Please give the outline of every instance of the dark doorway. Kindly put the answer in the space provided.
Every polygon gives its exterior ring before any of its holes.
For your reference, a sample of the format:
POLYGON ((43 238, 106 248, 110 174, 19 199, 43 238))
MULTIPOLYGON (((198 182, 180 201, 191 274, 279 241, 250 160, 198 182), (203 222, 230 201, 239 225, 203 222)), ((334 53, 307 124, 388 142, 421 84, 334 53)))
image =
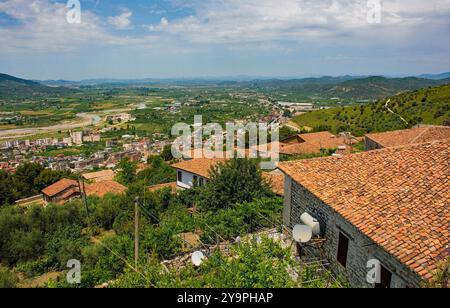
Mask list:
POLYGON ((339 236, 338 250, 337 261, 342 265, 345 267, 346 267, 347 263, 348 249, 349 245, 349 239, 342 233, 340 233, 339 236))

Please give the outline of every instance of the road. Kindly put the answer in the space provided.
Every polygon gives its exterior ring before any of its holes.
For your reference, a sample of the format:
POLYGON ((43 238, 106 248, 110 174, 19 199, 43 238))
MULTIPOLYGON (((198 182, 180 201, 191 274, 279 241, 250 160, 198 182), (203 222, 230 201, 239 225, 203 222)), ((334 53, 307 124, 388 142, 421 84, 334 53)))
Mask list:
POLYGON ((8 139, 21 138, 41 134, 52 133, 54 132, 71 130, 89 126, 96 125, 102 121, 100 115, 91 113, 80 113, 76 115, 79 118, 75 121, 65 122, 51 126, 44 127, 30 128, 25 128, 6 130, 0 131, 0 139, 8 139))

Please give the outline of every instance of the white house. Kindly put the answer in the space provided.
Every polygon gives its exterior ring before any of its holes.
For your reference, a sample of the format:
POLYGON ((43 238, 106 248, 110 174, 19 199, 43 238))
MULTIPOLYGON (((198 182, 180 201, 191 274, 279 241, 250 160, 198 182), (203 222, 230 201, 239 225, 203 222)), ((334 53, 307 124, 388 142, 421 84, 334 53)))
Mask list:
POLYGON ((184 161, 171 166, 177 170, 177 186, 182 189, 189 189, 195 186, 201 186, 205 183, 209 181, 210 178, 209 171, 219 163, 226 161, 223 159, 210 159, 202 158, 200 159, 195 159, 184 161))

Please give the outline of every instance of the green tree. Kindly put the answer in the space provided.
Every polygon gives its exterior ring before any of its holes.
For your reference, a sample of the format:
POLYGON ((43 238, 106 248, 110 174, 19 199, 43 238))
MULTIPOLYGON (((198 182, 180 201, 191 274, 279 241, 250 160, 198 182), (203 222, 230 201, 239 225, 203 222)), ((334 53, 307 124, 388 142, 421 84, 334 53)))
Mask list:
POLYGON ((137 168, 137 163, 131 161, 127 158, 123 158, 125 159, 122 159, 118 166, 120 170, 117 176, 118 181, 123 184, 125 185, 129 185, 136 181, 137 175, 136 176, 137 168))
POLYGON ((238 203, 246 202, 250 202, 257 198, 261 198, 267 196, 274 196, 267 182, 263 179, 259 164, 257 160, 241 159, 233 159, 223 163, 219 164, 210 170, 210 181, 205 187, 201 189, 200 206, 209 210, 227 208, 238 203))
POLYGON ((165 161, 170 161, 174 159, 173 155, 172 154, 172 147, 169 143, 168 145, 164 146, 163 150, 161 154, 161 156, 164 160, 165 161))

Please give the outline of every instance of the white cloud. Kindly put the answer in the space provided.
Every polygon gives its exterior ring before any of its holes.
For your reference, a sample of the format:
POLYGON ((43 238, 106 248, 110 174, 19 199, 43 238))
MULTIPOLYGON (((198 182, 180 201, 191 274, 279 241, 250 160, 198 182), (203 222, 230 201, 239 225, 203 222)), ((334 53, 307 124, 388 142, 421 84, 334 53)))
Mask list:
POLYGON ((124 29, 129 29, 131 24, 131 22, 130 18, 131 18, 133 14, 130 10, 124 9, 122 13, 120 15, 116 16, 109 17, 108 20, 109 24, 113 26, 117 29, 123 30, 124 29))
POLYGON ((163 27, 167 27, 169 26, 169 22, 167 18, 163 17, 162 19, 161 17, 160 25, 163 27))
POLYGON ((148 28, 154 31, 162 31, 167 35, 171 35, 178 39, 187 40, 197 44, 235 44, 271 41, 310 42, 355 45, 353 44, 394 43, 410 39, 425 30, 450 25, 450 0, 382 0, 382 22, 378 25, 368 24, 367 19, 368 8, 366 0, 285 0, 281 2, 276 0, 193 0, 187 1, 177 0, 179 4, 183 4, 195 10, 196 14, 179 20, 174 20, 164 28, 159 25, 148 28))
POLYGON ((51 52, 72 51, 88 45, 104 44, 123 45, 127 43, 126 39, 111 34, 103 27, 100 19, 94 14, 86 10, 82 10, 81 24, 69 24, 66 19, 67 8, 65 4, 57 3, 51 3, 47 0, 7 0, 0 3, 0 12, 4 13, 18 21, 18 25, 6 28, 0 28, 0 43, 3 52, 14 51, 24 52, 29 51, 34 52, 38 51, 47 52, 51 52))
POLYGON ((43 51, 70 51, 84 48, 88 46, 125 46, 133 48, 137 51, 158 50, 169 50, 173 52, 191 52, 217 46, 236 51, 245 49, 264 50, 296 51, 312 46, 321 46, 325 48, 334 48, 338 46, 363 48, 380 45, 389 48, 420 46, 427 40, 426 46, 431 47, 435 46, 443 50, 450 50, 449 27, 450 29, 450 0, 382 0, 382 23, 377 25, 372 25, 367 22, 367 0, 276 0, 171 0, 181 8, 186 7, 192 12, 191 16, 176 19, 170 16, 162 17, 159 22, 152 25, 141 25, 150 32, 146 34, 129 32, 127 36, 116 33, 115 29, 132 29, 133 12, 127 9, 123 10, 120 15, 103 19, 92 12, 82 9, 82 24, 67 24, 65 16, 67 9, 63 3, 56 3, 49 0, 2 0, 0 4, 0 11, 19 21, 18 25, 0 28, 0 52, 22 50, 43 51))

